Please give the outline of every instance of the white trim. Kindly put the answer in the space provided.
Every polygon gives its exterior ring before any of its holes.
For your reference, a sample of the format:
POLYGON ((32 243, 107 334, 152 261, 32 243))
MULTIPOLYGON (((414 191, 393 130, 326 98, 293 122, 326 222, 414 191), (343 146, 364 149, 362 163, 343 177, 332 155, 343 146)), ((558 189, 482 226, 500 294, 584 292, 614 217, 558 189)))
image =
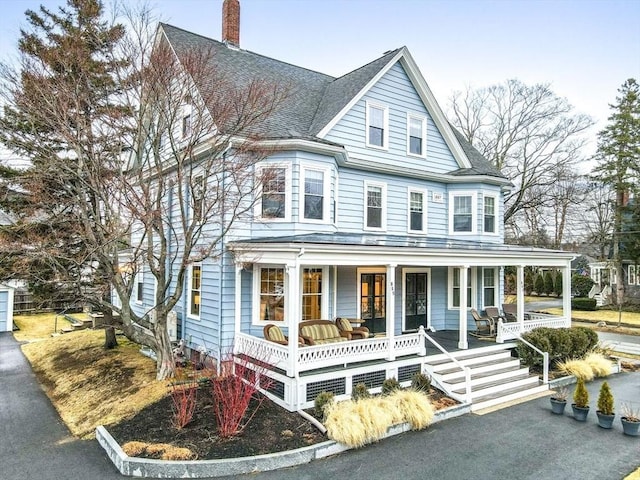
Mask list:
POLYGON ((423 268, 402 268, 402 294, 401 298, 402 306, 402 330, 407 330, 406 319, 406 273, 426 273, 427 275, 427 328, 431 327, 432 322, 431 317, 431 277, 431 268, 423 268))
POLYGON ((258 326, 262 326, 273 323, 279 326, 288 326, 289 322, 287 314, 289 305, 289 290, 287 278, 287 266, 283 264, 254 264, 252 273, 253 277, 252 294, 252 312, 251 325, 258 326), (282 269, 284 274, 283 281, 284 308, 283 309, 284 321, 276 321, 272 320, 266 321, 260 320, 260 293, 261 270, 267 268, 275 268, 282 269))
POLYGON ((199 320, 201 317, 203 302, 203 294, 202 290, 203 278, 203 270, 201 262, 197 262, 190 265, 188 272, 187 299, 188 304, 187 307, 187 317, 191 319, 199 320), (193 276, 193 271, 194 267, 199 267, 200 271, 200 285, 199 292, 200 296, 199 313, 194 315, 191 310, 192 302, 192 296, 193 290, 192 286, 193 276))
POLYGON ((330 223, 331 214, 330 207, 331 182, 332 178, 331 174, 332 170, 331 166, 312 163, 300 162, 300 176, 298 194, 299 197, 298 202, 298 223, 305 223, 325 224, 330 223), (307 171, 313 171, 323 173, 323 217, 320 219, 308 219, 304 217, 305 203, 305 176, 307 171))
POLYGON ((304 270, 309 269, 322 269, 321 296, 321 315, 320 319, 324 319, 329 318, 329 271, 328 266, 317 265, 305 265, 300 265, 299 291, 300 319, 302 322, 302 307, 303 303, 302 300, 304 293, 304 270))
POLYGON ((483 192, 482 215, 482 230, 483 234, 493 236, 499 235, 499 225, 498 221, 499 213, 499 199, 497 194, 483 192), (494 232, 489 232, 485 231, 485 198, 494 198, 494 232))
MULTIPOLYGON (((468 267, 471 271, 467 274, 471 281, 471 298, 467 298, 467 310, 473 308, 477 308, 477 267, 468 267)), ((459 310, 460 306, 453 306, 453 268, 463 268, 466 266, 462 265, 457 267, 452 266, 448 267, 447 292, 447 304, 448 310, 459 310)))
POLYGON ((477 234, 478 213, 477 210, 477 191, 459 190, 461 191, 450 191, 449 194, 448 210, 449 228, 449 235, 473 235, 477 234), (471 205, 471 231, 467 232, 462 232, 454 231, 454 197, 471 197, 472 200, 471 205))
POLYGON ((499 282, 499 267, 481 267, 481 303, 483 308, 490 306, 498 306, 499 302, 500 295, 499 282), (494 285, 491 287, 494 288, 494 299, 495 301, 493 305, 489 305, 485 304, 485 293, 484 274, 485 270, 493 270, 494 278, 494 285))
POLYGON ((263 175, 263 171, 266 169, 285 169, 285 213, 283 218, 262 217, 262 199, 263 189, 261 184, 256 191, 257 201, 255 201, 254 211, 254 215, 256 219, 262 222, 276 223, 287 222, 291 222, 292 198, 292 166, 290 162, 263 162, 256 166, 256 181, 260 181, 263 175))
POLYGON ((363 213, 363 230, 368 231, 377 231, 381 232, 386 231, 387 227, 387 183, 365 180, 363 186, 364 190, 363 213), (368 201, 368 191, 369 187, 379 187, 381 190, 381 201, 382 205, 381 218, 381 227, 371 227, 367 225, 368 201))
POLYGON ((406 152, 407 156, 421 158, 427 158, 427 119, 425 115, 409 112, 407 112, 406 117, 406 152), (421 122, 422 148, 422 152, 419 154, 412 153, 410 150, 410 123, 412 119, 417 120, 421 122))
POLYGON ((628 273, 627 284, 630 285, 635 285, 638 280, 637 277, 636 267, 635 264, 632 264, 628 265, 628 273))
POLYGON ((427 212, 428 196, 428 192, 426 189, 422 189, 413 187, 407 187, 407 232, 411 234, 420 234, 422 235, 427 234, 428 227, 427 222, 428 217, 427 212), (422 196, 422 230, 415 230, 411 229, 411 193, 420 193, 422 196))
POLYGON ((389 149, 389 107, 386 105, 372 101, 367 100, 365 103, 365 147, 386 151, 389 149), (383 116, 383 137, 382 139, 383 145, 381 146, 370 143, 369 133, 370 121, 370 108, 382 110, 383 116))

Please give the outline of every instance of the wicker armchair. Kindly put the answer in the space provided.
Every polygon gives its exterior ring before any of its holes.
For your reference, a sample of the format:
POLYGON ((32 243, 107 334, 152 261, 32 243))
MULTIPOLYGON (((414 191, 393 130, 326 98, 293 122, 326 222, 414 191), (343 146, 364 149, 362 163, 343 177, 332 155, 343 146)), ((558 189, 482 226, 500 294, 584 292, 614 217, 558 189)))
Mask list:
POLYGON ((491 317, 487 316, 481 316, 476 309, 471 308, 471 313, 473 317, 476 324, 476 329, 475 336, 481 336, 488 337, 496 335, 495 328, 495 322, 491 317))
MULTIPOLYGON (((288 345, 288 337, 284 335, 282 331, 279 326, 271 324, 267 324, 263 329, 263 334, 265 339, 269 341, 283 345, 288 345)), ((298 343, 300 346, 304 345, 304 340, 300 337, 298 337, 298 343)))
POLYGON ((364 339, 369 338, 369 330, 367 327, 359 326, 356 327, 352 326, 351 321, 347 318, 338 317, 335 321, 336 325, 341 332, 349 335, 348 340, 360 339, 364 339))

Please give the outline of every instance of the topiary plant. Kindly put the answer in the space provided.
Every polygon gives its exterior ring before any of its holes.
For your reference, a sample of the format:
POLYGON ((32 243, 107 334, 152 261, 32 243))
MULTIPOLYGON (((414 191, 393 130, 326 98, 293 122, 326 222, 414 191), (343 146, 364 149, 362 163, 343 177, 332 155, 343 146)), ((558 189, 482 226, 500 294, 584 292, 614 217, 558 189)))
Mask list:
POLYGON ((413 375, 411 379, 411 386, 413 390, 419 391, 428 394, 430 390, 431 384, 431 379, 426 375, 422 373, 418 372, 413 375))
POLYGON ((396 378, 392 377, 392 378, 385 379, 382 384, 381 391, 382 395, 387 395, 397 390, 401 389, 401 387, 400 383, 396 378))
POLYGON ((614 399, 609 386, 605 380, 600 389, 597 403, 598 411, 605 415, 613 415, 614 411, 614 399))
POLYGON ((335 395, 331 392, 323 391, 315 398, 314 403, 314 411, 317 418, 324 420, 326 417, 328 407, 334 403, 335 395))
POLYGON ((368 398, 372 397, 365 383, 359 383, 354 386, 354 387, 352 391, 352 399, 355 401, 368 398))
POLYGON ((576 388, 573 395, 574 405, 581 408, 588 408, 589 400, 589 395, 584 382, 585 381, 578 377, 576 388))
POLYGON ((535 277, 534 286, 534 290, 538 296, 544 294, 545 288, 543 275, 539 274, 535 277))

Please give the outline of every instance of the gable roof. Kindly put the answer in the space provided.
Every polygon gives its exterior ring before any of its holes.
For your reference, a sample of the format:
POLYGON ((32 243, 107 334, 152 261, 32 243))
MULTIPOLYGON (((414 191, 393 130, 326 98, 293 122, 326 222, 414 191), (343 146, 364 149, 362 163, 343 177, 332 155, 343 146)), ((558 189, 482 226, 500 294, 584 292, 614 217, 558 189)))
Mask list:
MULTIPOLYGON (((210 61, 240 87, 247 85, 253 80, 259 78, 273 84, 287 86, 288 95, 270 118, 261 125, 259 133, 266 139, 306 139, 324 143, 322 130, 327 130, 374 81, 401 58, 415 80, 417 75, 417 87, 441 130, 462 167, 451 174, 456 175, 489 175, 499 178, 506 178, 496 169, 447 122, 420 74, 406 47, 390 51, 373 61, 338 78, 291 64, 235 47, 182 29, 162 22, 159 26, 179 59, 194 49, 212 52, 210 61)), ((207 85, 195 85, 200 89, 206 89, 207 85)))

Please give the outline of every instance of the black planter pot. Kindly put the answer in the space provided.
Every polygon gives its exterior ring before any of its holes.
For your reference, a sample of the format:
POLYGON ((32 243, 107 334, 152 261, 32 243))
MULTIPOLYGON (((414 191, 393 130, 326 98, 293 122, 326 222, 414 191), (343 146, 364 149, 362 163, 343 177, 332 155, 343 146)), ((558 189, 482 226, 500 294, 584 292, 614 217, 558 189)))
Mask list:
POLYGON ((640 422, 636 421, 630 421, 625 417, 621 417, 621 420, 623 428, 623 434, 631 436, 639 436, 640 434, 639 429, 640 431, 640 422))
POLYGON ((589 407, 579 407, 574 404, 572 404, 573 414, 574 418, 578 421, 585 422, 589 411, 589 407))
POLYGON ((559 400, 554 398, 550 398, 550 400, 552 411, 553 414, 562 415, 566 406, 566 400, 559 400))
POLYGON ((615 414, 607 415, 604 414, 599 411, 596 411, 596 412, 598 419, 599 426, 605 429, 611 429, 612 427, 615 416, 615 414))

